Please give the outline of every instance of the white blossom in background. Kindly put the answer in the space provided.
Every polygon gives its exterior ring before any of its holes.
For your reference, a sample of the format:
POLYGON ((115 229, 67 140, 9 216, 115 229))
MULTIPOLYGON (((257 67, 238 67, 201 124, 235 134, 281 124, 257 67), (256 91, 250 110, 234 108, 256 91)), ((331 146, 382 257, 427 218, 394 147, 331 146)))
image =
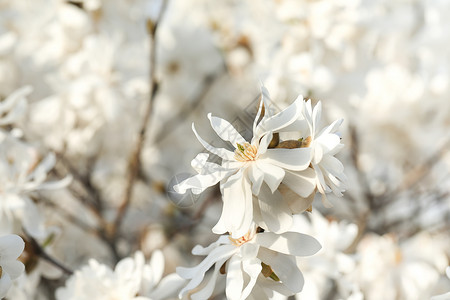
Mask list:
POLYGON ((397 297, 401 299, 425 299, 432 296, 431 291, 437 283, 441 274, 448 264, 448 260, 445 254, 445 250, 438 242, 431 239, 429 234, 424 233, 413 237, 399 244, 393 235, 389 235, 380 236, 373 234, 366 234, 358 245, 357 252, 359 259, 357 267, 351 278, 354 282, 358 282, 362 292, 368 300, 383 298, 388 299, 397 297))
POLYGON ((178 275, 172 274, 162 277, 164 270, 164 255, 158 250, 153 253, 149 263, 146 263, 142 252, 136 252, 134 257, 128 257, 123 259, 115 266, 114 270, 107 266, 91 259, 87 265, 83 266, 72 275, 67 281, 65 287, 59 288, 56 292, 56 299, 61 300, 109 300, 113 299, 128 300, 158 300, 167 299, 176 295, 184 282, 178 275))
POLYGON ((28 233, 37 238, 46 238, 46 234, 42 218, 36 205, 29 197, 31 192, 42 190, 60 189, 68 185, 72 178, 69 176, 59 181, 46 182, 47 173, 52 169, 56 161, 54 154, 50 154, 43 158, 41 158, 36 149, 11 136, 6 132, 0 130, 0 225, 1 230, 6 230, 6 232, 13 232, 23 226, 28 233))
POLYGON ((256 214, 260 214, 259 218, 265 225, 264 227, 274 232, 284 232, 292 226, 291 212, 286 202, 280 201, 281 195, 277 190, 284 177, 295 177, 285 183, 293 188, 300 184, 307 196, 314 190, 314 185, 310 182, 311 172, 303 176, 296 176, 292 171, 301 171, 307 169, 310 163, 310 149, 306 148, 288 149, 268 149, 274 133, 288 126, 299 118, 301 111, 302 101, 301 97, 284 110, 276 114, 271 114, 266 96, 263 91, 263 99, 253 124, 253 138, 249 144, 241 135, 228 121, 208 115, 212 127, 219 137, 231 143, 235 149, 234 152, 221 148, 215 148, 202 139, 197 133, 194 126, 192 128, 200 143, 210 152, 222 158, 221 165, 208 162, 208 154, 200 153, 191 163, 199 174, 187 179, 174 187, 175 191, 183 194, 190 188, 194 194, 198 194, 220 181, 224 204, 222 214, 212 232, 220 234, 231 231, 233 238, 238 238, 246 234, 249 230, 256 214), (264 102, 266 112, 258 124, 264 102), (257 201, 252 198, 255 194, 257 201))
POLYGON ((24 271, 24 265, 17 260, 23 251, 25 245, 23 240, 19 236, 10 234, 8 235, 0 236, 0 298, 5 297, 8 291, 12 284, 12 280, 18 278, 24 271))
POLYGON ((0 126, 12 124, 25 115, 27 107, 27 101, 26 96, 30 94, 32 90, 31 86, 27 86, 19 89, 14 92, 1 102, 0 103, 0 126))
MULTIPOLYGON (((288 296, 301 291, 304 283, 303 276, 294 258, 298 256, 310 256, 320 250, 321 246, 313 237, 295 232, 286 232, 282 234, 277 234, 270 232, 260 232, 254 225, 253 229, 243 236, 236 239, 229 235, 221 235, 217 241, 205 248, 198 245, 191 250, 194 255, 206 255, 206 257, 198 266, 190 268, 178 267, 177 272, 182 278, 191 280, 180 292, 180 298, 187 294, 193 299, 201 300, 209 298, 213 292, 217 279, 226 273, 226 294, 228 300, 245 299, 251 295, 259 295, 263 291, 254 286, 263 286, 269 291, 274 290, 288 296), (214 267, 213 272, 209 279, 204 280, 206 272, 214 267)), ((262 299, 266 297, 256 299, 262 299)))
POLYGON ((354 255, 350 255, 346 253, 358 234, 358 227, 354 224, 349 223, 345 221, 327 220, 319 211, 315 210, 307 215, 295 215, 294 220, 296 226, 301 232, 315 237, 321 243, 322 247, 320 251, 314 256, 308 259, 300 259, 299 261, 303 268, 306 281, 304 290, 300 293, 296 295, 296 299, 323 299, 333 288, 333 280, 338 284, 335 293, 340 295, 344 298, 348 297, 348 294, 357 288, 357 286, 352 286, 352 282, 348 280, 345 276, 351 273, 355 268, 357 263, 354 255))

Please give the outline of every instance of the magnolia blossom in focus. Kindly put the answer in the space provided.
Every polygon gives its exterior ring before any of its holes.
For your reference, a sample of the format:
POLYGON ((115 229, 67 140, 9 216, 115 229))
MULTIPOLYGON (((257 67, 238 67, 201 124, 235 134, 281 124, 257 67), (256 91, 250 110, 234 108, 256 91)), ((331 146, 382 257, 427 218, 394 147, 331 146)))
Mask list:
POLYGON ((12 284, 12 280, 16 279, 22 274, 24 270, 24 266, 22 262, 16 261, 23 251, 25 245, 23 240, 19 236, 10 234, 10 235, 0 236, 0 298, 5 297, 9 288, 10 288, 12 284))
POLYGON ((122 259, 116 266, 114 270, 107 266, 91 259, 88 264, 75 271, 74 275, 67 280, 66 286, 58 289, 56 293, 56 299, 61 300, 109 300, 113 299, 128 300, 155 300, 166 299, 174 295, 184 282, 180 277, 175 274, 171 274, 163 278, 162 277, 164 269, 164 256, 159 250, 154 252, 149 263, 146 265, 144 256, 142 252, 137 252, 133 258, 129 257, 122 259))
MULTIPOLYGON (((189 293, 191 299, 198 300, 208 299, 213 292, 216 282, 221 274, 225 274, 226 280, 226 294, 228 300, 245 299, 253 294, 261 294, 262 289, 254 289, 255 285, 263 285, 269 290, 274 290, 287 296, 292 295, 301 291, 304 283, 303 276, 296 263, 295 257, 314 255, 322 246, 312 237, 304 234, 293 232, 286 232, 282 234, 277 234, 270 232, 261 232, 255 226, 247 234, 237 239, 227 235, 220 236, 218 240, 205 248, 198 245, 191 250, 194 255, 206 255, 206 257, 198 266, 190 268, 179 267, 176 272, 182 277, 191 281, 180 291, 179 298, 189 293), (212 275, 204 280, 206 272, 214 266, 212 275)), ((266 297, 256 299, 265 299, 266 297)))
POLYGON ((203 140, 197 133, 193 125, 193 131, 202 145, 210 152, 222 158, 222 164, 218 165, 207 161, 209 155, 201 152, 191 163, 199 174, 187 179, 174 187, 175 191, 183 194, 190 188, 195 195, 220 181, 224 204, 222 214, 217 224, 213 229, 214 233, 222 234, 228 231, 232 233, 233 238, 241 237, 248 232, 254 219, 259 219, 263 226, 273 232, 286 232, 292 225, 291 211, 287 203, 281 201, 281 194, 277 190, 282 180, 287 177, 285 184, 293 189, 297 189, 300 184, 307 196, 314 190, 313 178, 314 172, 308 173, 304 176, 297 176, 291 171, 301 171, 307 169, 310 163, 311 152, 309 148, 284 149, 280 148, 269 148, 274 133, 288 126, 298 119, 301 113, 303 99, 300 97, 284 110, 276 114, 271 114, 270 105, 264 87, 261 104, 253 124, 253 139, 248 143, 241 135, 228 121, 208 115, 213 129, 223 140, 231 143, 236 148, 234 152, 221 148, 215 148, 203 140), (264 102, 265 114, 258 124, 264 102))

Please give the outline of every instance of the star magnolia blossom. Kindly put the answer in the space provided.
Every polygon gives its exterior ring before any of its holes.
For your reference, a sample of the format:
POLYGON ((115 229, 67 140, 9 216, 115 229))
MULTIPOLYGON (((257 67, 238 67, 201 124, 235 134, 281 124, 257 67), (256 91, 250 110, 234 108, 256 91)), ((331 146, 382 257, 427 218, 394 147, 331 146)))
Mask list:
POLYGON ((220 181, 224 204, 222 214, 218 223, 213 229, 214 233, 221 234, 227 232, 233 232, 233 239, 242 236, 249 230, 254 219, 261 219, 262 226, 273 232, 286 232, 292 225, 292 215, 287 203, 281 200, 281 194, 277 189, 284 178, 285 184, 296 191, 300 185, 306 195, 310 195, 314 189, 314 172, 295 173, 295 171, 302 171, 307 169, 311 160, 311 149, 307 148, 285 149, 268 149, 274 133, 292 124, 300 117, 303 101, 301 97, 284 110, 276 114, 272 115, 269 108, 259 123, 263 103, 269 107, 265 89, 263 89, 263 98, 257 115, 253 124, 253 139, 248 143, 228 121, 208 115, 212 128, 223 140, 231 143, 236 148, 234 152, 221 148, 215 148, 203 140, 197 133, 193 124, 193 131, 202 145, 210 152, 222 158, 222 164, 218 165, 207 161, 209 155, 201 152, 191 163, 199 174, 189 178, 173 187, 179 193, 184 193, 190 188, 194 194, 198 194, 220 181))
POLYGON ((153 254, 149 264, 145 264, 145 259, 142 252, 137 252, 134 257, 128 257, 121 260, 112 271, 108 266, 99 263, 93 259, 89 260, 89 264, 76 271, 73 276, 68 279, 65 287, 59 288, 56 292, 56 300, 89 300, 93 299, 100 300, 155 300, 166 299, 173 296, 185 282, 176 274, 171 274, 161 279, 164 271, 164 257, 161 251, 155 251, 153 254))
POLYGON ((198 266, 190 268, 179 267, 176 272, 182 277, 191 281, 181 290, 179 295, 181 299, 188 291, 191 299, 205 300, 211 296, 220 273, 226 273, 226 294, 228 300, 246 299, 253 294, 254 285, 262 285, 287 295, 292 295, 301 291, 304 283, 303 276, 296 263, 295 256, 307 256, 312 255, 319 251, 321 246, 313 237, 295 232, 286 232, 282 234, 277 234, 270 232, 257 233, 255 226, 247 234, 237 239, 227 235, 220 236, 218 240, 205 248, 198 245, 191 251, 195 255, 206 255, 206 257, 198 266), (214 270, 207 280, 204 274, 214 266, 214 270))
POLYGON ((24 266, 21 262, 17 261, 17 259, 23 251, 25 245, 23 241, 18 235, 10 235, 0 236, 0 298, 5 297, 9 288, 10 288, 12 284, 12 280, 16 279, 22 274, 24 270, 24 266))
POLYGON ((279 189, 288 203, 293 213, 300 213, 311 207, 314 197, 314 193, 308 194, 309 190, 304 187, 305 183, 309 183, 312 175, 313 184, 322 195, 323 206, 330 207, 333 205, 327 199, 326 194, 331 192, 340 197, 345 189, 346 178, 343 165, 334 155, 344 147, 340 142, 340 136, 336 133, 343 120, 335 120, 332 124, 320 130, 319 128, 322 106, 320 101, 312 110, 311 99, 303 102, 300 118, 280 131, 282 132, 297 135, 295 140, 280 141, 277 147, 283 146, 291 148, 304 147, 310 150, 310 167, 303 171, 297 171, 293 172, 297 177, 297 185, 293 184, 288 184, 292 177, 285 177, 282 182, 279 189))
POLYGON ((326 193, 332 192, 337 196, 341 197, 342 193, 345 189, 346 175, 343 173, 344 169, 343 164, 334 156, 342 149, 344 145, 340 143, 340 136, 336 133, 343 120, 336 120, 330 125, 321 130, 319 128, 322 106, 320 101, 312 110, 311 101, 303 102, 304 107, 302 111, 309 127, 309 132, 307 136, 311 137, 311 164, 315 172, 316 184, 318 191, 322 194, 322 198, 325 206, 332 206, 325 196, 326 193))

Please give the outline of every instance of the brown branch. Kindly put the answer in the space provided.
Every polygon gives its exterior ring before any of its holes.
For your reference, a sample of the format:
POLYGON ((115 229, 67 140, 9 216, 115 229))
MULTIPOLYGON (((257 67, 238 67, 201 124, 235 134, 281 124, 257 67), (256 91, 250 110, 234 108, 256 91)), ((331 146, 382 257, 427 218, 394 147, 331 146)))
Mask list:
POLYGON ((129 160, 127 181, 126 182, 126 186, 122 202, 118 208, 116 218, 110 228, 109 233, 111 240, 115 239, 131 200, 134 183, 139 172, 140 160, 141 153, 145 140, 147 125, 149 122, 155 97, 157 93, 159 86, 156 76, 156 33, 167 6, 167 0, 163 0, 162 6, 155 22, 148 20, 147 24, 150 40, 150 72, 149 76, 150 80, 150 87, 151 87, 149 100, 147 104, 142 122, 140 128, 138 138, 129 160))
POLYGON ((32 237, 24 230, 24 232, 26 236, 26 241, 30 243, 31 247, 33 248, 33 252, 42 259, 46 261, 61 270, 66 274, 68 275, 72 275, 73 271, 46 253, 42 246, 32 237))

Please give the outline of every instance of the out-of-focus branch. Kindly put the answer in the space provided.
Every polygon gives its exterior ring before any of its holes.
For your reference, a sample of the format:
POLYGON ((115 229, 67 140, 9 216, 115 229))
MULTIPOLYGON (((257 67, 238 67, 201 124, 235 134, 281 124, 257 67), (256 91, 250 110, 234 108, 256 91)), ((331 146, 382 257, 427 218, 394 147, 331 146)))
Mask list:
POLYGON ((32 237, 24 230, 24 231, 26 235, 26 240, 31 246, 35 255, 39 256, 42 259, 46 261, 61 270, 66 274, 68 275, 72 275, 73 271, 46 253, 42 246, 32 237))
POLYGON ((167 7, 167 0, 163 0, 161 8, 157 19, 153 22, 152 20, 148 20, 147 24, 150 40, 150 71, 149 75, 150 81, 150 87, 151 87, 149 100, 146 106, 144 116, 140 127, 137 141, 129 159, 128 170, 128 175, 124 195, 121 203, 117 210, 116 218, 110 228, 109 233, 111 240, 115 238, 120 227, 125 214, 129 206, 131 200, 134 183, 139 171, 141 153, 145 139, 147 129, 147 125, 149 122, 152 111, 154 100, 158 90, 159 85, 156 76, 156 36, 157 30, 167 7))

